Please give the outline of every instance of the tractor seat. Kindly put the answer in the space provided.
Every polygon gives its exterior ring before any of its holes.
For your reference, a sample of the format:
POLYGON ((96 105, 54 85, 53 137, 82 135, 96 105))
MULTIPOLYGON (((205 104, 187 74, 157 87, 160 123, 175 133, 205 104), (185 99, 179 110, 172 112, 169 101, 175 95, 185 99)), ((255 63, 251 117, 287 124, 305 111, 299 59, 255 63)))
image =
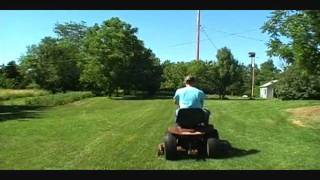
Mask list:
POLYGON ((176 120, 177 125, 181 127, 181 128, 185 128, 190 129, 195 128, 205 121, 205 116, 204 111, 200 108, 189 108, 187 109, 179 109, 176 120))

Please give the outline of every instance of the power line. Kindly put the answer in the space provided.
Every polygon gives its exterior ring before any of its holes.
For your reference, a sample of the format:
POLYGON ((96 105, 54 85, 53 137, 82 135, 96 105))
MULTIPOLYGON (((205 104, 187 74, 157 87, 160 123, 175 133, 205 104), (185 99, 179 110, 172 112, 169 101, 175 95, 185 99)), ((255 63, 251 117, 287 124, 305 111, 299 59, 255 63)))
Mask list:
MULTIPOLYGON (((224 31, 219 30, 214 28, 209 28, 217 32, 222 32, 220 33, 228 34, 230 36, 235 36, 240 37, 245 39, 256 40, 254 41, 264 42, 264 40, 259 39, 246 36, 240 35, 238 34, 242 34, 250 31, 245 31, 237 33, 232 33, 224 31)), ((208 29, 207 27, 206 29, 208 29)))
MULTIPOLYGON (((252 29, 248 29, 240 32, 227 32, 230 33, 232 35, 244 34, 249 32, 258 31, 259 31, 259 29, 253 28, 252 29)), ((208 30, 212 29, 213 30, 218 30, 218 29, 206 26, 207 31, 208 30)))
POLYGON ((242 34, 255 31, 258 31, 258 29, 248 29, 250 30, 240 31, 242 32, 231 33, 235 35, 236 34, 242 34))
MULTIPOLYGON (((189 42, 184 42, 172 45, 162 47, 161 49, 165 49, 170 48, 183 46, 187 45, 194 44, 197 42, 195 41, 187 41, 189 42)), ((201 39, 200 42, 207 41, 209 40, 207 39, 201 39)))
POLYGON ((201 29, 203 33, 204 31, 204 33, 207 37, 209 41, 216 50, 218 50, 218 49, 209 36, 206 32, 204 28, 202 27, 201 29))
POLYGON ((257 41, 262 42, 264 42, 264 40, 254 38, 246 36, 238 35, 233 35, 236 36, 243 38, 257 41))
MULTIPOLYGON (((196 43, 196 41, 187 41, 189 42, 180 43, 173 45, 167 47, 174 47, 181 46, 185 45, 192 44, 196 43)), ((209 39, 203 39, 199 41, 205 41, 209 39)))

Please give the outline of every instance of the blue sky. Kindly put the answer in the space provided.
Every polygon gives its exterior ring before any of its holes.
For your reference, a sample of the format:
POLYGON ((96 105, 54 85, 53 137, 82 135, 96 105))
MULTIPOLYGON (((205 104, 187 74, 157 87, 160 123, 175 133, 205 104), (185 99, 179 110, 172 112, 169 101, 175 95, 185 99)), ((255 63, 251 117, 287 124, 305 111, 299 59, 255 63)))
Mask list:
MULTIPOLYGON (((146 47, 151 48, 156 55, 163 61, 167 59, 174 62, 179 61, 190 61, 195 59, 196 49, 196 11, 194 10, 126 10, 98 10, 82 10, 76 11, 72 10, 27 10, 12 10, 8 11, 0 10, 0 64, 6 63, 12 60, 17 60, 21 55, 25 53, 27 45, 37 44, 44 36, 55 36, 53 29, 55 24, 72 21, 76 22, 85 21, 89 27, 95 23, 101 24, 103 21, 113 17, 118 17, 139 29, 138 36, 144 42, 146 47)), ((204 60, 215 60, 217 48, 221 48, 225 46, 230 48, 235 58, 241 62, 247 64, 251 63, 247 52, 252 51, 256 53, 256 63, 260 64, 268 59, 265 51, 267 50, 266 43, 268 39, 267 34, 262 34, 260 28, 270 15, 271 11, 267 10, 201 10, 201 24, 205 32, 201 32, 200 53, 200 58, 204 60)), ((280 68, 281 62, 277 59, 273 59, 275 64, 280 68)))

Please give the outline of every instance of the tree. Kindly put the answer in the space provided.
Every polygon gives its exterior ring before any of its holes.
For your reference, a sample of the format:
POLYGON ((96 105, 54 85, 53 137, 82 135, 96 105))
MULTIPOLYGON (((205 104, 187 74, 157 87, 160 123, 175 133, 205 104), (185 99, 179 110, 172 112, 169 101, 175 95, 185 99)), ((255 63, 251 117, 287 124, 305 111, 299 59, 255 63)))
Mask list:
POLYGON ((172 63, 168 61, 165 61, 162 66, 163 66, 163 81, 161 87, 168 90, 174 91, 178 88, 182 87, 183 85, 183 81, 185 76, 188 74, 187 63, 183 62, 172 63))
POLYGON ((25 56, 22 56, 20 60, 25 73, 35 81, 42 88, 53 91, 53 92, 71 90, 77 90, 79 82, 79 71, 76 65, 76 60, 74 54, 76 54, 77 50, 67 44, 61 42, 57 39, 50 37, 44 37, 38 45, 30 46, 25 56))
POLYGON ((82 63, 83 69, 81 76, 81 81, 88 87, 99 87, 104 88, 104 92, 107 92, 110 96, 117 88, 121 86, 127 89, 130 85, 125 80, 126 76, 128 79, 129 69, 129 60, 134 54, 131 48, 134 47, 133 40, 133 35, 137 32, 137 28, 131 28, 131 26, 121 21, 117 18, 110 18, 112 19, 103 22, 101 26, 97 25, 97 24, 90 28, 89 29, 87 34, 84 39, 84 45, 86 53, 86 62, 82 63), (86 73, 91 71, 89 69, 95 64, 99 64, 100 73, 96 74, 99 78, 97 79, 105 79, 101 82, 89 80, 87 76, 91 75, 86 73), (129 47, 132 51, 128 51, 129 47))
POLYGON ((273 80, 277 79, 280 72, 280 70, 275 66, 274 65, 272 60, 270 58, 269 60, 265 62, 260 65, 260 69, 259 73, 256 78, 257 82, 257 85, 261 85, 270 81, 273 80))
MULTIPOLYGON (((84 24, 87 24, 83 21, 79 22, 81 23, 71 22, 73 21, 65 23, 61 24, 62 23, 57 23, 55 26, 54 31, 58 36, 58 42, 60 47, 67 50, 72 50, 66 55, 69 59, 70 63, 68 68, 64 69, 64 71, 69 69, 69 70, 73 71, 68 74, 72 74, 72 76, 69 75, 68 78, 65 78, 63 84, 67 84, 69 81, 70 87, 65 88, 67 89, 82 88, 79 84, 80 74, 81 69, 80 65, 81 63, 84 59, 85 55, 83 43, 84 38, 88 31, 88 27, 84 24)), ((66 75, 66 72, 62 73, 66 75)))
POLYGON ((227 92, 227 88, 229 87, 238 80, 239 74, 239 66, 237 60, 235 60, 231 52, 231 50, 226 47, 219 49, 216 56, 217 60, 217 62, 215 62, 215 74, 214 78, 218 79, 217 80, 217 90, 220 99, 223 99, 227 92))
POLYGON ((131 69, 130 73, 127 77, 132 77, 131 86, 135 88, 134 89, 148 92, 149 95, 153 95, 160 87, 162 78, 162 72, 163 72, 162 68, 160 64, 160 61, 150 49, 147 49, 145 47, 137 61, 133 61, 129 64, 131 64, 131 69))
POLYGON ((196 79, 196 86, 201 89, 206 93, 210 93, 213 92, 212 87, 212 85, 209 80, 211 78, 208 73, 209 67, 209 63, 202 60, 196 61, 197 60, 192 60, 192 61, 187 63, 187 74, 185 75, 189 74, 193 75, 196 79))
POLYGON ((4 72, 7 78, 18 79, 20 75, 20 73, 18 69, 18 66, 15 61, 10 61, 4 68, 4 72))
POLYGON ((279 98, 284 100, 297 99, 320 99, 320 78, 319 76, 311 75, 307 75, 301 71, 300 67, 294 65, 289 67, 284 71, 280 77, 279 81, 276 83, 276 87, 275 89, 276 93, 279 98))
POLYGON ((0 66, 0 88, 14 88, 14 81, 13 83, 12 79, 8 79, 6 76, 5 71, 5 67, 6 67, 4 64, 0 66))
MULTIPOLYGON (((229 93, 231 95, 242 95, 249 91, 251 88, 251 69, 247 67, 243 64, 237 64, 235 67, 234 73, 235 75, 233 79, 233 83, 228 87, 227 88, 227 93, 229 93)), ((249 94, 251 93, 246 93, 249 94)), ((256 70, 255 72, 257 72, 256 70)))
POLYGON ((83 51, 82 40, 88 30, 84 22, 79 23, 71 22, 70 23, 58 24, 55 25, 54 31, 58 36, 58 38, 48 37, 43 38, 39 44, 27 47, 27 53, 20 58, 22 73, 25 78, 26 83, 36 83, 42 88, 50 90, 54 92, 60 91, 75 90, 81 89, 79 81, 80 75, 80 69, 79 64, 83 56, 83 51))
POLYGON ((245 90, 245 76, 249 75, 251 78, 250 73, 247 73, 244 65, 240 65, 233 57, 229 49, 225 48, 219 52, 219 57, 220 61, 216 62, 212 61, 205 61, 201 60, 197 61, 193 60, 189 62, 181 62, 173 63, 168 60, 162 63, 163 69, 163 81, 161 85, 162 89, 173 91, 179 88, 184 86, 183 82, 185 75, 191 75, 195 76, 197 81, 195 86, 201 89, 206 93, 216 93, 220 95, 220 98, 224 98, 224 95, 228 94, 237 95, 241 95, 245 90), (227 51, 228 56, 223 56, 221 55, 227 51))
POLYGON ((21 88, 21 83, 23 80, 23 78, 20 72, 19 65, 17 65, 15 61, 11 61, 6 64, 8 65, 2 65, 2 67, 0 69, 0 77, 1 87, 4 88, 21 88))
POLYGON ((81 74, 80 81, 85 84, 84 85, 86 89, 91 90, 94 94, 99 95, 106 94, 107 89, 106 86, 108 87, 110 86, 109 83, 110 83, 106 77, 101 74, 105 74, 104 67, 100 62, 95 59, 93 59, 89 61, 91 62, 87 64, 86 64, 81 74))
POLYGON ((273 12, 271 17, 262 27, 262 32, 270 34, 270 39, 268 43, 268 54, 271 56, 278 56, 285 60, 289 65, 296 64, 302 71, 306 71, 306 73, 316 75, 320 75, 320 63, 318 59, 320 58, 320 50, 319 52, 320 38, 319 26, 320 22, 320 11, 318 10, 298 11, 278 10, 273 12))
POLYGON ((58 36, 59 39, 68 40, 72 43, 77 45, 81 44, 82 39, 84 38, 87 32, 88 28, 85 24, 84 20, 79 23, 74 22, 70 21, 72 22, 63 23, 65 24, 57 23, 55 26, 54 31, 58 36))
POLYGON ((277 85, 280 98, 291 99, 300 99, 319 98, 318 87, 319 86, 317 78, 320 74, 320 53, 319 49, 320 45, 320 33, 319 29, 320 19, 320 10, 295 11, 279 10, 273 12, 270 18, 262 27, 263 32, 270 34, 270 39, 268 45, 268 54, 271 56, 277 56, 283 59, 286 63, 285 71, 289 71, 281 74, 280 80, 277 85), (292 95, 285 95, 285 90, 292 95), (307 82, 312 84, 310 86, 307 82))
POLYGON ((110 97, 113 92, 120 88, 126 91, 137 90, 147 91, 151 94, 160 87, 161 69, 159 61, 155 56, 150 49, 145 48, 143 42, 137 38, 136 34, 138 29, 123 21, 118 18, 112 18, 103 22, 102 25, 95 24, 94 26, 89 28, 84 40, 85 59, 80 64, 82 71, 80 79, 81 83, 90 89, 94 87, 99 87, 99 91, 106 92, 110 97), (96 78, 90 79, 92 71, 89 68, 96 67, 95 73, 96 78), (104 81, 97 81, 102 79, 104 81))

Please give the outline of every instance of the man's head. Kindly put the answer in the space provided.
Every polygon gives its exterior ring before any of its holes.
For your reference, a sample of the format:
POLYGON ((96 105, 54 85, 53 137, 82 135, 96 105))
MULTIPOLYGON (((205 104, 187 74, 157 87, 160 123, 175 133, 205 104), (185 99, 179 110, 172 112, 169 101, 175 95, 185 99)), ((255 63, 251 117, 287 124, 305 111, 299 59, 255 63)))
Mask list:
POLYGON ((194 77, 190 75, 189 75, 185 77, 184 82, 186 85, 191 85, 191 86, 195 84, 196 80, 195 77, 194 77))

